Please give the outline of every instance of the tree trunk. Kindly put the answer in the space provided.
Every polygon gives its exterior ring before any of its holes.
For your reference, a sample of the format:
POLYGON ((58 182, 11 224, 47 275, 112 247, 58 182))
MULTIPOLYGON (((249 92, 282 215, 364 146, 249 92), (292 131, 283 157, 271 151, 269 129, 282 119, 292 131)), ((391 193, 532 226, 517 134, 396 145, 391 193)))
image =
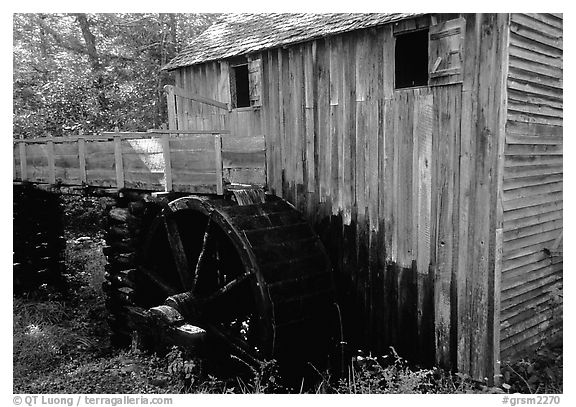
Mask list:
POLYGON ((98 102, 99 112, 96 125, 101 128, 103 122, 103 117, 108 109, 108 104, 105 91, 104 77, 102 68, 96 46, 96 39, 90 28, 90 23, 85 13, 76 13, 75 15, 81 30, 86 47, 86 51, 88 55, 95 80, 94 81, 95 87, 98 93, 98 102))

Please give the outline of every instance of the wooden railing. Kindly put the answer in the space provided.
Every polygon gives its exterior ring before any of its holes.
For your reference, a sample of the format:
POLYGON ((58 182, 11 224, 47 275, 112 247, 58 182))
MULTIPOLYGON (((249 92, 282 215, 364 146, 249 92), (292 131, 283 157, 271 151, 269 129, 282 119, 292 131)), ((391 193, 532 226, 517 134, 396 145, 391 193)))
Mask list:
POLYGON ((66 137, 48 137, 28 139, 14 139, 14 180, 48 184, 79 185, 120 189, 125 188, 143 190, 222 194, 227 183, 265 184, 265 155, 264 136, 236 138, 226 131, 152 130, 147 132, 106 132, 99 135, 82 135, 66 137))

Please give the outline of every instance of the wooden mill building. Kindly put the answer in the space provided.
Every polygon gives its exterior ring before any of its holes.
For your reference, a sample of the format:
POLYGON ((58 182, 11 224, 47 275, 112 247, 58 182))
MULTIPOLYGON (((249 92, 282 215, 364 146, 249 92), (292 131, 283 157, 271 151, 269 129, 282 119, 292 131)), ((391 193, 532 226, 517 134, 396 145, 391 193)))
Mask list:
MULTIPOLYGON (((169 130, 59 138, 17 139, 14 143, 14 180, 28 182, 224 195, 230 183, 255 184, 290 202, 311 222, 327 250, 333 270, 348 349, 365 349, 381 355, 391 346, 410 359, 453 368, 479 379, 497 380, 501 360, 518 355, 562 330, 562 267, 563 176, 562 155, 563 103, 563 18, 557 14, 242 14, 225 15, 165 67, 175 75, 175 86, 167 86, 169 130)), ((304 295, 294 308, 310 308, 304 295)), ((296 285, 307 284, 304 276, 296 285)))
POLYGON ((562 286, 562 131, 563 19, 556 14, 263 14, 226 16, 201 35, 164 68, 174 72, 177 85, 169 90, 170 129, 229 129, 235 137, 262 135, 265 140, 265 167, 257 168, 249 163, 234 170, 292 203, 314 223, 330 254, 344 306, 346 334, 356 346, 384 352, 392 344, 400 353, 454 367, 477 378, 492 378, 498 371, 499 361, 529 348, 561 329, 562 308, 557 299, 562 286))

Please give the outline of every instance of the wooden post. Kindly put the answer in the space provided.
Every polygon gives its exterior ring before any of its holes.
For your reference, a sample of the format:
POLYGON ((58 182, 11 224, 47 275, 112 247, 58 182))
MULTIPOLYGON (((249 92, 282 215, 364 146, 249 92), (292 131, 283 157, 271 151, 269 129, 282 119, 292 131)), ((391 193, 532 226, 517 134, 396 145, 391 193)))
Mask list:
POLYGON ((170 148, 169 139, 170 141, 170 134, 162 134, 162 145, 165 167, 164 171, 165 175, 165 192, 169 192, 173 189, 171 159, 170 148))
POLYGON ((176 102, 175 97, 174 86, 170 85, 165 85, 164 89, 166 93, 167 101, 168 125, 170 130, 178 130, 177 121, 176 102))
POLYGON ((47 147, 47 152, 48 174, 48 183, 52 185, 56 183, 55 170, 54 146, 53 138, 50 134, 46 145, 47 147))
POLYGON ((23 137, 22 136, 20 137, 21 141, 19 143, 20 166, 21 170, 21 179, 22 181, 26 181, 28 177, 27 176, 27 172, 26 151, 26 144, 23 137))
POLYGON ((86 164, 86 148, 85 139, 82 131, 80 131, 78 141, 79 168, 80 174, 79 173, 81 183, 85 185, 87 181, 86 164))
POLYGON ((116 178, 117 184, 117 188, 120 189, 124 188, 124 175, 122 153, 122 142, 121 135, 117 133, 119 133, 118 128, 116 128, 114 138, 115 160, 116 178))
POLYGON ((217 195, 223 195, 223 175, 222 150, 222 142, 220 134, 215 134, 214 144, 215 150, 216 179, 217 195))
POLYGON ((17 167, 15 158, 16 158, 15 154, 15 150, 16 144, 13 143, 12 150, 13 171, 13 181, 16 181, 17 179, 17 167))

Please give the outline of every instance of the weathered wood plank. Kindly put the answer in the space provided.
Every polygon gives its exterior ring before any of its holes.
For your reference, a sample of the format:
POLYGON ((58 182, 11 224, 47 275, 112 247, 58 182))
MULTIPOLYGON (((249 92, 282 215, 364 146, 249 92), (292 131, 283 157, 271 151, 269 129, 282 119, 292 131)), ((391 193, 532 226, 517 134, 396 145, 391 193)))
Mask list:
POLYGON ((535 242, 526 246, 520 248, 514 249, 510 247, 507 243, 504 248, 504 260, 510 260, 533 254, 537 252, 545 250, 549 250, 553 247, 554 243, 560 232, 560 231, 552 234, 553 238, 545 241, 535 242))
MULTIPOLYGON (((504 325, 509 319, 513 318, 520 313, 524 312, 526 310, 533 310, 538 308, 549 303, 549 293, 547 292, 548 288, 545 290, 541 290, 544 292, 534 292, 532 296, 523 301, 515 303, 510 301, 508 308, 502 311, 501 316, 501 321, 504 325)), ((513 297, 514 300, 519 297, 513 297)))
POLYGON ((513 346, 522 344, 525 348, 522 350, 527 351, 529 344, 535 344, 534 336, 542 338, 541 332, 549 332, 560 325, 563 309, 562 305, 550 304, 541 304, 537 310, 530 309, 518 315, 515 319, 511 319, 509 325, 507 321, 502 324, 502 334, 506 336, 503 342, 506 350, 513 346))
MULTIPOLYGON (((531 146, 535 149, 541 147, 535 147, 541 145, 550 146, 549 149, 553 149, 555 148, 560 150, 562 149, 563 141, 562 136, 529 136, 517 135, 512 133, 508 133, 506 137, 506 142, 510 147, 514 145, 522 145, 531 146)), ((514 152, 514 149, 510 150, 514 152)), ((518 149, 521 147, 517 147, 518 149)))
POLYGON ((540 35, 553 39, 557 39, 563 37, 563 32, 562 28, 555 25, 552 25, 547 22, 542 21, 543 17, 536 14, 530 15, 522 13, 511 13, 511 21, 519 26, 526 27, 533 31, 540 33, 540 35))
POLYGON ((264 136, 252 136, 239 138, 232 136, 222 136, 222 152, 246 152, 261 151, 265 151, 266 147, 265 138, 264 136))
POLYGON ((282 173, 283 165, 281 143, 280 120, 281 113, 279 109, 280 87, 279 73, 278 66, 279 66, 278 53, 269 50, 269 77, 271 82, 269 86, 270 105, 271 137, 269 142, 267 155, 272 157, 271 163, 272 165, 268 170, 267 175, 269 180, 268 185, 275 194, 282 197, 282 173))
POLYGON ((535 314, 516 324, 503 327, 501 332, 502 338, 503 336, 502 346, 505 350, 513 342, 513 338, 517 335, 520 334, 522 338, 528 336, 530 331, 531 330, 528 329, 538 325, 538 330, 542 330, 548 326, 553 316, 553 312, 556 307, 552 307, 554 308, 547 310, 542 310, 538 313, 535 314))
POLYGON ((554 230, 562 229, 562 219, 558 219, 534 225, 507 231, 504 235, 504 241, 506 242, 521 238, 543 233, 554 230))
POLYGON ((557 78, 551 77, 534 72, 518 68, 515 66, 510 66, 508 76, 510 80, 530 85, 533 87, 532 93, 554 94, 554 92, 562 92, 563 84, 562 78, 557 78), (537 89, 541 89, 538 93, 537 89))
POLYGON ((266 181, 265 173, 264 169, 252 168, 224 168, 223 173, 224 179, 229 182, 236 183, 244 184, 265 185, 266 181))
POLYGON ((534 154, 534 155, 525 156, 511 155, 506 156, 505 164, 505 168, 509 168, 521 166, 526 166, 530 165, 539 166, 547 165, 551 166, 556 165, 562 165, 562 154, 552 155, 538 155, 534 154))
POLYGON ((476 193, 472 186, 476 155, 474 151, 474 124, 478 119, 477 99, 478 95, 478 76, 477 72, 479 61, 478 49, 479 45, 479 15, 466 15, 466 31, 464 43, 464 78, 462 86, 462 107, 460 157, 459 169, 460 173, 460 180, 458 202, 460 221, 458 225, 458 234, 459 238, 457 276, 456 281, 458 323, 456 328, 457 344, 456 364, 459 371, 470 371, 471 348, 471 315, 473 311, 469 300, 472 289, 471 265, 473 261, 470 250, 470 246, 474 240, 474 236, 469 236, 472 230, 469 226, 474 218, 474 208, 472 204, 475 198, 476 193))
MULTIPOLYGON (((195 94, 185 89, 176 86, 171 90, 166 91, 172 93, 176 96, 183 98, 188 99, 205 104, 216 107, 220 109, 229 110, 228 105, 225 103, 197 94, 195 94)), ((213 78, 213 75, 211 75, 210 78, 213 78)), ((171 86, 170 84, 165 86, 171 86)))
MULTIPOLYGON (((558 141, 562 144, 563 126, 557 126, 543 125, 536 123, 525 123, 510 121, 508 121, 506 125, 507 137, 512 135, 520 137, 529 138, 526 136, 536 137, 533 142, 538 144, 537 138, 541 138, 545 141, 549 139, 552 141, 558 141)), ((508 139, 506 143, 510 143, 508 139)))
POLYGON ((541 278, 553 273, 552 266, 558 266, 560 271, 563 265, 558 262, 553 262, 551 258, 548 257, 539 262, 535 262, 515 269, 510 271, 507 271, 503 277, 502 286, 503 290, 512 290, 515 288, 520 287, 530 282, 541 278))
POLYGON ((545 76, 545 77, 553 82, 556 81, 562 81, 563 77, 563 73, 562 66, 552 66, 541 64, 536 62, 530 57, 533 57, 535 53, 530 54, 520 49, 515 53, 522 56, 510 56, 510 67, 516 71, 521 72, 527 75, 534 74, 534 73, 545 76))
POLYGON ((509 53, 511 58, 516 60, 521 59, 525 61, 532 61, 532 63, 537 64, 541 67, 547 67, 552 70, 561 69, 563 68, 563 62, 561 57, 553 57, 533 51, 533 50, 511 44, 509 53))
POLYGON ((510 31, 514 34, 512 38, 517 36, 522 38, 525 41, 529 41, 538 44, 540 50, 544 47, 559 50, 561 51, 563 47, 563 40, 561 34, 557 30, 555 34, 549 30, 547 31, 541 31, 534 28, 526 26, 518 22, 513 20, 510 26, 510 31))
POLYGON ((507 83, 507 88, 520 92, 524 92, 531 95, 537 95, 541 97, 558 100, 562 98, 562 87, 558 84, 554 87, 545 86, 539 83, 528 80, 525 78, 517 78, 509 77, 507 83))
POLYGON ((460 138, 460 111, 461 101, 459 97, 460 89, 457 85, 453 87, 439 87, 434 89, 434 131, 433 136, 437 139, 436 143, 435 158, 437 162, 435 175, 436 195, 437 200, 435 217, 437 224, 436 237, 434 243, 436 253, 435 287, 436 349, 441 358, 440 363, 447 365, 451 365, 451 328, 452 320, 451 316, 452 300, 451 292, 453 273, 453 253, 455 242, 453 227, 455 206, 454 201, 456 179, 454 175, 456 170, 454 159, 459 156, 455 152, 457 142, 460 138))
POLYGON ((518 219, 509 220, 504 222, 504 226, 506 230, 513 230, 531 225, 535 225, 563 218, 563 210, 554 210, 552 211, 538 213, 532 216, 523 217, 518 219))
POLYGON ((15 143, 14 142, 12 151, 13 171, 13 179, 16 180, 22 180, 22 176, 20 159, 19 148, 19 143, 15 143))
POLYGON ((21 178, 23 181, 28 180, 27 167, 26 145, 26 143, 22 141, 18 143, 19 150, 20 168, 21 178))
POLYGON ((563 165, 533 165, 510 167, 506 167, 504 173, 504 181, 509 180, 517 178, 522 178, 536 176, 541 176, 555 174, 563 174, 563 165))
POLYGON ((204 152, 208 153, 214 151, 213 137, 215 136, 211 135, 202 135, 190 137, 170 137, 169 147, 171 152, 185 151, 196 152, 204 152))
POLYGON ((508 298, 502 300, 502 310, 506 311, 518 305, 526 302, 532 300, 543 293, 547 293, 547 291, 554 290, 562 287, 562 279, 560 276, 556 276, 556 278, 549 278, 545 281, 540 280, 540 284, 536 284, 531 287, 527 290, 523 290, 522 292, 516 292, 508 298))
POLYGON ((542 120, 547 120, 551 122, 557 119, 563 119, 563 112, 562 107, 557 108, 544 105, 541 104, 537 105, 522 102, 518 102, 510 97, 508 103, 508 113, 511 118, 513 118, 517 115, 530 115, 530 117, 538 117, 542 120))
POLYGON ((510 190, 506 190, 503 196, 503 201, 508 201, 522 198, 531 196, 544 194, 554 192, 558 192, 563 190, 563 184, 560 180, 560 182, 548 183, 544 184, 534 185, 514 189, 510 190))
POLYGON ((166 92, 167 103, 168 125, 169 129, 174 130, 178 129, 177 119, 176 104, 175 96, 174 91, 174 86, 167 86, 164 88, 165 94, 166 92))
POLYGON ((395 41, 392 33, 393 25, 385 25, 380 30, 382 41, 381 39, 383 50, 383 63, 382 67, 383 73, 383 88, 382 90, 384 99, 391 99, 394 91, 394 65, 393 61, 395 60, 395 41))
POLYGON ((527 339, 522 339, 522 341, 509 347, 502 349, 502 359, 512 357, 520 352, 534 348, 534 346, 546 339, 549 339, 557 336, 562 330, 562 325, 561 320, 557 320, 553 324, 545 323, 546 329, 541 331, 539 326, 530 329, 537 334, 526 332, 525 336, 532 335, 527 339))
POLYGON ((525 217, 535 216, 539 214, 554 211, 561 210, 563 207, 563 202, 559 200, 549 202, 540 204, 533 206, 521 208, 521 209, 505 211, 504 214, 504 222, 513 220, 527 218, 525 217))
POLYGON ((554 241, 562 231, 562 225, 560 224, 548 231, 522 237, 506 241, 505 249, 507 254, 515 252, 526 247, 532 247, 533 245, 545 242, 554 241))
POLYGON ((507 211, 524 208, 536 206, 547 203, 554 202, 562 201, 562 191, 557 192, 552 192, 544 194, 532 196, 524 197, 503 202, 504 210, 507 211))
POLYGON ((517 21, 526 21, 528 22, 527 18, 538 21, 544 25, 555 28, 561 33, 563 29, 563 21, 555 16, 544 13, 513 13, 511 18, 517 21))
POLYGON ((216 172, 216 189, 218 195, 223 195, 224 190, 223 187, 223 170, 222 147, 222 141, 220 135, 214 135, 214 143, 215 157, 214 157, 216 172))
POLYGON ((54 141, 49 138, 46 144, 46 148, 48 168, 48 183, 53 184, 56 182, 55 165, 54 158, 55 160, 54 145, 54 141))
POLYGON ((262 150, 262 152, 247 153, 239 152, 222 152, 222 160, 224 168, 266 168, 265 154, 262 150))
POLYGON ((477 193, 473 202, 474 216, 471 222, 474 228, 474 245, 472 249, 473 261, 471 271, 473 280, 471 302, 473 309, 486 309, 483 313, 471 312, 471 326, 472 338, 470 371, 475 378, 487 377, 492 382, 497 363, 493 354, 496 345, 494 341, 496 336, 494 323, 496 316, 494 312, 496 308, 494 302, 497 297, 494 292, 495 282, 496 235, 494 219, 497 209, 496 194, 498 161, 500 137, 504 137, 503 131, 500 127, 500 114, 504 113, 503 99, 500 80, 504 74, 501 63, 501 54, 504 50, 506 15, 485 14, 481 16, 480 31, 479 63, 481 67, 478 79, 478 119, 476 123, 476 163, 474 187, 477 193))
POLYGON ((216 190, 217 178, 216 171, 210 172, 188 171, 173 171, 173 185, 175 191, 176 189, 176 185, 181 186, 188 184, 193 185, 213 185, 216 190))
POLYGON ((216 169, 214 150, 208 152, 172 151, 170 154, 170 158, 172 165, 172 172, 174 173, 181 170, 194 171, 201 171, 206 170, 215 171, 216 169))
POLYGON ((519 122, 530 123, 535 123, 547 125, 562 126, 563 124, 563 119, 559 117, 555 117, 531 113, 527 114, 525 112, 518 110, 514 110, 511 106, 508 110, 508 115, 511 120, 519 122))
POLYGON ((563 156, 563 148, 562 144, 550 145, 552 144, 508 144, 505 149, 505 156, 517 156, 550 155, 556 155, 563 156))
POLYGON ((172 191, 173 184, 172 169, 172 164, 170 148, 170 137, 167 133, 162 136, 162 150, 164 165, 164 188, 166 192, 172 191))
POLYGON ((54 166, 55 170, 61 169, 74 168, 79 168, 79 164, 78 155, 55 155, 54 158, 54 166))
POLYGON ((563 173, 555 173, 557 174, 534 175, 526 177, 513 178, 505 180, 502 188, 506 191, 513 190, 519 188, 526 188, 532 186, 536 186, 563 181, 563 173))

